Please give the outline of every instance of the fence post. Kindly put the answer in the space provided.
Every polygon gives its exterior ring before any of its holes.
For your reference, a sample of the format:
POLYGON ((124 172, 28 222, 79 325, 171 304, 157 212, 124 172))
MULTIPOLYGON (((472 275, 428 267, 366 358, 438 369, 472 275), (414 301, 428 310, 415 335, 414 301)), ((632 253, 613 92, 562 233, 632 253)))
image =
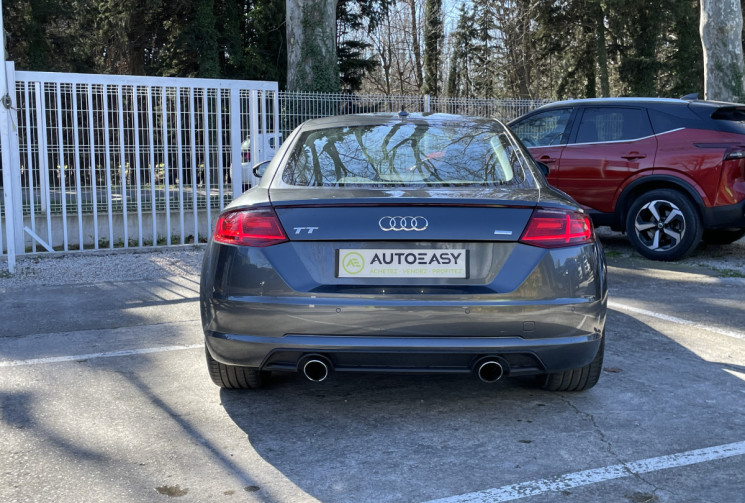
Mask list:
MULTIPOLYGON (((5 216, 8 259, 8 269, 10 273, 14 273, 16 264, 16 254, 24 254, 23 220, 21 188, 19 142, 17 126, 17 106, 15 94, 15 75, 13 62, 5 62, 4 57, 0 72, 0 129, 0 140, 2 153, 3 181, 3 196, 5 207, 5 216)), ((0 50, 4 47, 4 37, 1 37, 2 43, 0 50)), ((0 13, 0 28, 2 25, 2 17, 0 13)))
POLYGON ((423 108, 424 108, 423 112, 425 113, 429 113, 430 111, 430 96, 429 94, 425 94, 424 97, 424 101, 423 108))

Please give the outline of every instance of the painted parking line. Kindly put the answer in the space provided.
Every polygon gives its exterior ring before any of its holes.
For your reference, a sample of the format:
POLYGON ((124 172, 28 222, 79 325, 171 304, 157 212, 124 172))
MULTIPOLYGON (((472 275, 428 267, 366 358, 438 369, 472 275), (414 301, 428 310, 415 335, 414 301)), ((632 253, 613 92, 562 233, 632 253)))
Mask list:
POLYGON ((557 491, 561 491, 588 485, 662 470, 681 467, 739 456, 745 455, 745 441, 718 446, 614 465, 602 468, 580 471, 560 476, 505 486, 498 488, 434 500, 427 503, 481 503, 506 502, 557 491))
POLYGON ((117 351, 75 355, 23 360, 4 361, 0 361, 0 367, 11 367, 33 365, 85 360, 146 354, 193 349, 200 348, 204 348, 204 344, 195 344, 191 345, 178 345, 117 351))
POLYGON ((745 340, 745 333, 737 331, 724 329, 683 319, 676 317, 638 308, 617 302, 609 301, 608 307, 615 310, 624 311, 642 315, 674 323, 704 330, 714 333, 738 339, 745 340))

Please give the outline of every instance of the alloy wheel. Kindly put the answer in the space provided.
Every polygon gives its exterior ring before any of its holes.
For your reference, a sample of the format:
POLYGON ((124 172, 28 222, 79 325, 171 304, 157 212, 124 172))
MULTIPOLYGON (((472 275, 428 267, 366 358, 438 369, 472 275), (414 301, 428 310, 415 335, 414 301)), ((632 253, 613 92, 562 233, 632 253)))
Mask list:
POLYGON ((669 201, 663 200, 652 200, 640 208, 636 215, 634 225, 636 233, 641 243, 651 250, 660 251, 670 250, 679 245, 686 231, 686 221, 683 213, 678 206, 669 201))

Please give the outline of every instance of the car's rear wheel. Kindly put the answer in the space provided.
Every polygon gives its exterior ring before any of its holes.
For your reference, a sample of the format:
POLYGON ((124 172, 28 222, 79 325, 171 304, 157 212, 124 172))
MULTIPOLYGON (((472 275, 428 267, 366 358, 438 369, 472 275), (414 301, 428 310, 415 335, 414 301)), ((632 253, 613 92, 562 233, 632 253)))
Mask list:
POLYGON ((745 229, 710 229, 703 232, 703 241, 708 244, 719 245, 725 245, 730 244, 742 238, 745 234, 745 229))
POLYGON ((219 387, 229 389, 258 389, 265 385, 268 381, 270 373, 256 369, 224 364, 217 361, 212 357, 208 349, 205 349, 208 371, 213 382, 219 387))
POLYGON ((666 189, 658 189, 643 194, 634 201, 629 209, 626 219, 626 232, 633 247, 642 255, 650 259, 668 261, 679 260, 693 252, 701 240, 703 230, 700 218, 693 203, 684 195, 674 190, 666 189))
POLYGON ((576 369, 572 369, 560 372, 552 373, 540 377, 539 384, 543 389, 550 391, 583 391, 591 388, 598 382, 602 369, 604 354, 604 348, 605 338, 603 337, 597 353, 593 360, 587 365, 576 369))

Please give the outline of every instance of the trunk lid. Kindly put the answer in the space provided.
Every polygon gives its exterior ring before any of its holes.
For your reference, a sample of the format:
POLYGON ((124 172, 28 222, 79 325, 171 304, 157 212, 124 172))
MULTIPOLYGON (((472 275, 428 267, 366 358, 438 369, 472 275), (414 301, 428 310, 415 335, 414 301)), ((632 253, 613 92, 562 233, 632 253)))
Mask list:
POLYGON ((359 190, 309 189, 305 191, 276 189, 270 191, 270 198, 282 225, 291 241, 421 241, 441 242, 518 241, 539 199, 539 189, 522 189, 462 190, 444 191, 440 188, 431 194, 426 191, 389 190, 381 191, 359 190))

